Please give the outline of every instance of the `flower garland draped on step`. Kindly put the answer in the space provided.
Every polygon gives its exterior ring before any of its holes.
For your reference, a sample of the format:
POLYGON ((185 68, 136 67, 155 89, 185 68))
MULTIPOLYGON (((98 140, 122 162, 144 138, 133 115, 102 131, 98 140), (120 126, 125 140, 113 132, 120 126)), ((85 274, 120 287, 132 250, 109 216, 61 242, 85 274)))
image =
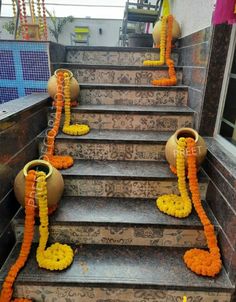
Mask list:
POLYGON ((19 272, 25 265, 30 253, 34 235, 35 214, 36 206, 36 199, 38 202, 40 222, 39 231, 40 237, 36 257, 39 267, 51 270, 63 270, 70 266, 73 261, 74 254, 72 248, 66 244, 54 243, 50 247, 46 248, 49 235, 48 224, 49 226, 48 215, 47 184, 46 179, 46 173, 32 170, 27 173, 25 187, 25 222, 23 242, 22 243, 20 253, 16 261, 10 269, 7 276, 4 281, 0 295, 0 302, 33 302, 29 299, 16 299, 12 300, 14 282, 19 272))
POLYGON ((185 162, 185 154, 187 157, 187 167, 190 191, 192 196, 192 201, 196 212, 203 226, 204 232, 206 238, 209 251, 194 248, 188 251, 184 255, 184 261, 188 268, 199 275, 213 277, 220 272, 222 265, 221 258, 216 236, 214 231, 214 227, 207 216, 201 202, 201 198, 200 193, 197 175, 197 168, 196 164, 197 160, 197 156, 196 145, 194 139, 181 137, 178 141, 177 150, 177 157, 176 162, 178 181, 178 186, 181 196, 179 196, 172 194, 160 196, 157 200, 157 206, 159 210, 169 215, 181 218, 188 216, 191 212, 191 201, 188 195, 185 171, 186 171, 185 162))
POLYGON ((143 62, 144 66, 160 66, 164 64, 166 62, 168 69, 169 78, 165 78, 153 80, 151 84, 158 86, 173 86, 177 84, 177 79, 174 64, 174 60, 171 59, 172 39, 173 17, 170 13, 170 9, 169 2, 168 0, 164 0, 163 5, 161 24, 160 45, 160 59, 155 61, 156 60, 146 60, 143 62))

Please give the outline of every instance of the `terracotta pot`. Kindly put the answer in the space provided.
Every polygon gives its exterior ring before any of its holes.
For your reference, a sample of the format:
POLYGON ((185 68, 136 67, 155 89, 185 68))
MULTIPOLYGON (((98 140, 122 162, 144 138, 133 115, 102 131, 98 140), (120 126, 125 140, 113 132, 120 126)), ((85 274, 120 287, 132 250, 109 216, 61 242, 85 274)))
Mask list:
POLYGON ((165 154, 166 158, 170 165, 176 167, 177 146, 177 140, 181 137, 190 137, 194 138, 196 143, 197 159, 197 164, 199 168, 201 164, 205 158, 207 151, 207 149, 205 143, 203 139, 194 129, 190 128, 179 128, 168 140, 165 149, 165 154))
POLYGON ((70 70, 64 69, 57 69, 54 73, 54 75, 50 77, 50 78, 48 81, 48 87, 47 87, 49 95, 54 99, 55 96, 57 92, 57 74, 59 71, 68 72, 70 75, 70 86, 71 100, 73 101, 77 101, 78 99, 80 89, 79 84, 75 78, 74 79, 73 74, 70 70))
MULTIPOLYGON (((16 198, 20 204, 24 207, 25 187, 25 177, 30 169, 31 170, 44 171, 46 174, 47 183, 48 203, 49 208, 56 206, 60 200, 64 189, 64 182, 62 176, 58 170, 54 168, 51 164, 46 161, 42 160, 33 160, 25 165, 23 169, 19 172, 15 179, 14 184, 14 190, 16 198)), ((36 203, 37 205, 37 198, 36 203)))
MULTIPOLYGON (((152 34, 155 45, 159 46, 160 44, 161 26, 161 20, 157 22, 156 22, 154 27, 153 32, 152 34)), ((172 34, 173 42, 175 42, 181 35, 181 31, 179 23, 174 19, 173 22, 172 34)))

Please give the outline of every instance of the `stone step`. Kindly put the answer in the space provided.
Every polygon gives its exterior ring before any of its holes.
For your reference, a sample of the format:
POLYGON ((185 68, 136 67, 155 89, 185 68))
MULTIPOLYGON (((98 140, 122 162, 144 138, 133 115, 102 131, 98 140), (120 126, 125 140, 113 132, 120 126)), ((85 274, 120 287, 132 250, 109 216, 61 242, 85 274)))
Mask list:
MULTIPOLYGON (((50 242, 58 241, 62 243, 79 244, 104 244, 127 245, 153 246, 192 247, 204 248, 207 247, 202 225, 197 216, 194 210, 190 216, 184 219, 173 218, 160 212, 156 206, 156 200, 138 199, 111 198, 91 197, 64 197, 61 201, 58 210, 51 216, 50 223, 50 242)), ((21 209, 14 220, 14 228, 17 240, 22 242, 24 226, 24 211, 21 209)), ((218 225, 208 206, 204 202, 204 206, 211 221, 218 230, 218 225)), ((38 233, 35 239, 38 243, 38 233)))
POLYGON ((186 106, 188 99, 188 86, 168 86, 160 87, 149 85, 144 85, 110 84, 92 84, 80 83, 80 87, 81 89, 79 99, 79 103, 86 105, 90 104, 111 105, 127 105, 150 106, 157 106, 161 105, 172 106, 186 106))
MULTIPOLYGON (((71 168, 65 170, 61 170, 65 183, 65 196, 84 196, 111 197, 156 199, 159 196, 163 194, 178 194, 177 181, 177 177, 171 172, 167 163, 161 162, 128 161, 108 161, 76 160, 74 164, 71 168)), ((204 200, 207 186, 207 179, 204 173, 202 171, 199 175, 200 186, 202 199, 204 200)))
MULTIPOLYGON (((85 47, 77 46, 66 46, 66 62, 71 63, 83 64, 94 65, 108 65, 139 66, 143 66, 143 60, 159 60, 160 56, 160 51, 156 48, 140 48, 118 47, 95 47, 83 46, 85 47)), ((174 49, 172 52, 172 57, 177 65, 178 62, 178 50, 174 49)))
MULTIPOLYGON (((228 278, 224 267, 220 274, 215 278, 200 277, 188 270, 183 262, 183 255, 186 250, 185 248, 172 248, 152 247, 84 245, 80 246, 74 246, 75 256, 74 260, 70 268, 62 272, 52 271, 39 268, 35 258, 36 251, 36 247, 34 244, 29 259, 17 278, 15 283, 16 295, 19 297, 31 298, 35 301, 82 302, 96 302, 107 301, 112 302, 123 301, 127 302, 160 301, 182 301, 183 295, 187 295, 189 301, 226 302, 230 302, 231 296, 234 289, 228 278)), ((3 278, 19 254, 20 248, 19 243, 14 249, 9 258, 1 270, 0 281, 2 284, 3 278)))
MULTIPOLYGON (((119 84, 124 84, 147 85, 151 85, 152 80, 159 79, 164 77, 168 77, 168 69, 166 66, 154 67, 150 67, 142 66, 144 67, 132 66, 119 66, 115 65, 111 66, 107 65, 90 65, 67 63, 53 63, 52 65, 53 71, 59 68, 63 68, 71 70, 79 83, 90 83, 119 84)), ((182 67, 176 67, 176 72, 179 85, 182 81, 182 67)))
MULTIPOLYGON (((66 155, 71 155, 74 159, 85 160, 107 160, 152 161, 165 161, 165 145, 168 139, 174 132, 135 131, 123 130, 100 130, 92 129, 86 136, 73 136, 67 135, 61 132, 56 136, 55 150, 55 154, 66 155)), ((45 131, 38 136, 40 154, 44 153, 45 135, 45 131)))
MULTIPOLYGON (((152 106, 135 106, 113 105, 82 105, 71 109, 71 115, 72 123, 79 123, 88 124, 91 129, 124 130, 153 131, 175 131, 179 128, 184 127, 193 127, 194 111, 186 106, 160 106, 156 107, 152 106)), ((55 109, 50 109, 49 112, 54 115, 55 109)), ((51 119, 50 113, 48 118, 51 119)))

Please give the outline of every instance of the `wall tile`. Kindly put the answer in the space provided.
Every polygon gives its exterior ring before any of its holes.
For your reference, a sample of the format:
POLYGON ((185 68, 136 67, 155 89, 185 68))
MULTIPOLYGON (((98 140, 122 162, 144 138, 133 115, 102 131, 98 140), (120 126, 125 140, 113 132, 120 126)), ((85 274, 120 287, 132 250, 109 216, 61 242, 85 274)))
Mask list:
POLYGON ((200 128, 200 133, 205 136, 213 136, 220 97, 221 90, 226 61, 229 44, 231 32, 231 26, 224 24, 223 25, 219 25, 214 28, 213 35, 211 52, 209 60, 208 72, 207 76, 205 96, 204 97, 204 103, 202 112, 202 116, 200 128))
POLYGON ((216 218, 227 236, 232 246, 235 247, 236 245, 236 232, 235 234, 236 226, 236 211, 233 210, 227 200, 222 196, 220 192, 215 186, 212 181, 210 181, 208 187, 206 199, 212 210, 216 218))

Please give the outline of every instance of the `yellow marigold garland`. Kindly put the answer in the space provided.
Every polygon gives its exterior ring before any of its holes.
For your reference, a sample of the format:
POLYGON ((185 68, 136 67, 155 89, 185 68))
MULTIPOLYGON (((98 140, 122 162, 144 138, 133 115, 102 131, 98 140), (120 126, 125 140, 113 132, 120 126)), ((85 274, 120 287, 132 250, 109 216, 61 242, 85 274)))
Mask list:
POLYGON ((56 243, 52 245, 46 249, 46 247, 49 235, 48 226, 49 222, 48 221, 48 210, 47 195, 47 191, 46 174, 43 172, 37 172, 36 197, 38 199, 39 211, 40 222, 39 231, 40 236, 39 241, 39 245, 37 251, 36 257, 39 267, 44 268, 50 270, 62 270, 70 266, 73 261, 73 251, 71 247, 65 244, 56 243))
POLYGON ((185 138, 181 138, 178 140, 177 151, 177 160, 176 160, 178 180, 178 185, 179 191, 181 196, 173 194, 163 195, 158 198, 156 203, 159 210, 167 214, 175 217, 182 218, 187 217, 191 212, 192 208, 192 204, 188 194, 186 183, 185 172, 185 151, 186 145, 185 138))
POLYGON ((163 16, 161 20, 161 30, 160 47, 160 60, 146 60, 143 62, 144 66, 159 66, 164 64, 165 62, 166 43, 167 23, 167 17, 165 16, 163 16))
POLYGON ((64 87, 65 105, 64 104, 65 112, 65 119, 62 131, 67 134, 72 135, 83 135, 87 134, 90 130, 89 126, 87 125, 79 124, 71 125, 71 105, 70 86, 70 78, 68 73, 66 71, 64 74, 64 87))
POLYGON ((218 245, 216 236, 214 231, 214 227, 211 223, 204 210, 202 206, 199 187, 197 176, 196 151, 196 147, 194 139, 190 138, 187 138, 187 153, 188 171, 188 175, 193 204, 196 211, 204 228, 204 233, 206 237, 209 250, 209 252, 204 250, 194 248, 188 251, 184 255, 184 261, 189 269, 197 274, 205 276, 213 277, 220 272, 222 265, 220 251, 218 245))

